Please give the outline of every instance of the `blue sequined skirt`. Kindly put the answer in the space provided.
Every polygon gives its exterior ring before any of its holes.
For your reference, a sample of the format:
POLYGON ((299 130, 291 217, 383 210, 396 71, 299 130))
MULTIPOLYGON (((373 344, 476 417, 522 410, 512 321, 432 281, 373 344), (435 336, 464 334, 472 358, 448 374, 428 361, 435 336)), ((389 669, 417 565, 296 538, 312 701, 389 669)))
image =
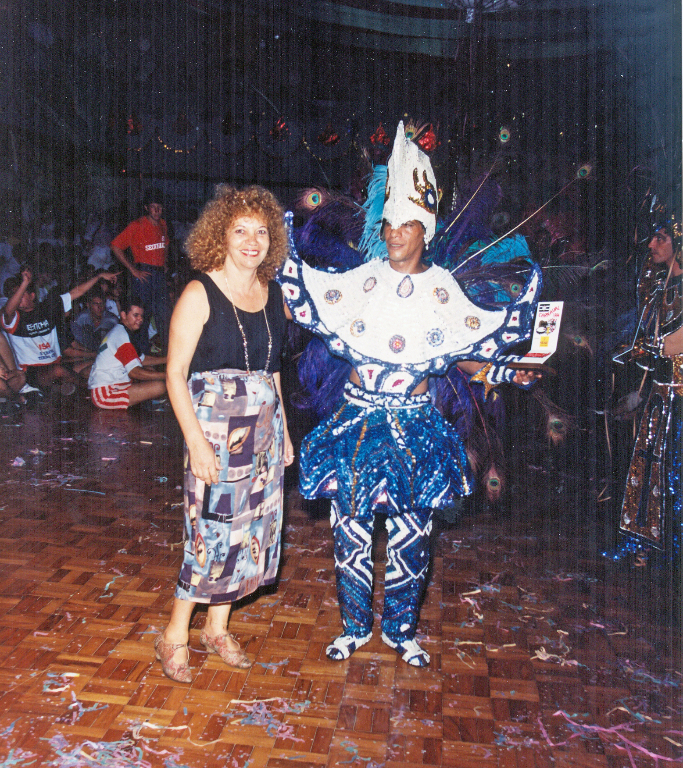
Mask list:
POLYGON ((300 490, 305 498, 336 498, 341 513, 362 519, 369 518, 378 506, 389 514, 400 514, 409 509, 446 509, 453 506, 457 499, 472 493, 472 478, 463 444, 454 427, 444 420, 427 395, 411 397, 370 393, 347 382, 345 389, 345 400, 339 409, 305 438, 302 444, 300 462, 300 490))

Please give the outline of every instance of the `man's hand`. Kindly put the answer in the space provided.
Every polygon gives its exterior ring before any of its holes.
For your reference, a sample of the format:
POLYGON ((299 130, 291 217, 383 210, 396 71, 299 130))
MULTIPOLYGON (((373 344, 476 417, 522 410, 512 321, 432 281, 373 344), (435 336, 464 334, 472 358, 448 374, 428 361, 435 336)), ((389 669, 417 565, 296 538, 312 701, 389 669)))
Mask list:
POLYGON ((532 369, 518 369, 515 374, 514 378, 512 379, 512 383, 518 386, 527 387, 531 385, 541 378, 542 374, 540 371, 532 369))
POLYGON ((144 283, 148 282, 151 273, 143 270, 139 270, 133 266, 131 266, 130 271, 133 276, 134 277, 144 283))

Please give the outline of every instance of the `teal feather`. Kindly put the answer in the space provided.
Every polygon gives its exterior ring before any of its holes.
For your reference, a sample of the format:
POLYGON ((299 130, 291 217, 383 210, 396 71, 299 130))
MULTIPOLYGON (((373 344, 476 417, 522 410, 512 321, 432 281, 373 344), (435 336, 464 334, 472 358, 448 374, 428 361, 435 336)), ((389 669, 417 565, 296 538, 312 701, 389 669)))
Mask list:
MULTIPOLYGON (((519 234, 514 234, 504 239, 484 252, 481 259, 481 264, 503 263, 515 260, 521 260, 532 261, 532 256, 526 240, 524 236, 519 234)), ((479 243, 479 249, 485 248, 486 244, 479 243)), ((455 273, 457 276, 457 269, 455 273)))
POLYGON ((385 191, 387 175, 387 165, 375 165, 373 176, 368 187, 368 197, 363 206, 365 222, 362 236, 360 240, 359 249, 363 255, 365 261, 377 258, 387 258, 386 244, 380 238, 382 223, 382 217, 385 199, 385 191))

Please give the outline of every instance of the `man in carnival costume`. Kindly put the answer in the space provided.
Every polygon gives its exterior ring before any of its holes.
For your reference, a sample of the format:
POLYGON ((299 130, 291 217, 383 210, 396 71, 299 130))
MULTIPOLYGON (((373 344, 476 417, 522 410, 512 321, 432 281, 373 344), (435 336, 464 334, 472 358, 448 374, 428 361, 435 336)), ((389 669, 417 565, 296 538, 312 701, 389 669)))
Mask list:
MULTIPOLYGON (((629 469, 620 517, 619 530, 622 540, 615 552, 608 555, 616 560, 632 553, 641 563, 651 554, 660 553, 671 559, 673 575, 680 573, 681 506, 683 502, 681 475, 681 453, 683 449, 683 436, 681 428, 681 410, 683 398, 683 268, 681 264, 681 223, 673 216, 666 216, 655 198, 652 211, 657 221, 648 247, 649 255, 640 276, 638 290, 641 314, 634 344, 626 353, 615 357, 615 362, 622 362, 627 355, 650 374, 651 388, 644 407, 629 469)), ((674 592, 680 594, 680 586, 674 576, 674 592)))
POLYGON ((532 382, 535 374, 516 371, 496 362, 507 347, 529 338, 541 275, 536 267, 518 298, 502 309, 485 308, 470 301, 448 271, 422 261, 423 251, 435 234, 439 192, 429 158, 406 135, 400 122, 387 170, 382 228, 388 259, 374 259, 346 272, 316 270, 302 262, 294 248, 279 277, 292 319, 321 338, 331 353, 346 359, 353 367, 340 407, 303 440, 300 462, 300 487, 305 498, 332 498, 331 521, 335 545, 336 581, 343 631, 325 650, 329 660, 343 660, 371 639, 373 579, 372 540, 375 510, 386 511, 388 536, 382 639, 413 666, 427 666, 430 656, 416 643, 415 636, 429 563, 432 510, 452 507, 458 498, 472 493, 472 481, 463 444, 455 428, 444 420, 431 401, 428 377, 442 375, 455 363, 490 386, 509 380, 524 386, 532 382))

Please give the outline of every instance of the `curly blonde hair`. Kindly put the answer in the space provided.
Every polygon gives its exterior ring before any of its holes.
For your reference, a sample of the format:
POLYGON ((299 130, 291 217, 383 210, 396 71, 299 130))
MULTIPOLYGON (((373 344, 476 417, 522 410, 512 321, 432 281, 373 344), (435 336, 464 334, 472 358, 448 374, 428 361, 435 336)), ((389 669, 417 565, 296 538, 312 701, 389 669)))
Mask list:
POLYGON ((254 185, 241 190, 228 185, 218 185, 215 191, 214 198, 206 204, 199 218, 192 228, 185 245, 192 268, 205 273, 223 268, 226 256, 226 231, 236 219, 242 216, 255 217, 263 220, 267 227, 270 240, 269 250, 264 260, 257 269, 257 275, 262 284, 272 280, 287 254, 287 236, 283 218, 284 212, 274 195, 264 188, 254 185))

